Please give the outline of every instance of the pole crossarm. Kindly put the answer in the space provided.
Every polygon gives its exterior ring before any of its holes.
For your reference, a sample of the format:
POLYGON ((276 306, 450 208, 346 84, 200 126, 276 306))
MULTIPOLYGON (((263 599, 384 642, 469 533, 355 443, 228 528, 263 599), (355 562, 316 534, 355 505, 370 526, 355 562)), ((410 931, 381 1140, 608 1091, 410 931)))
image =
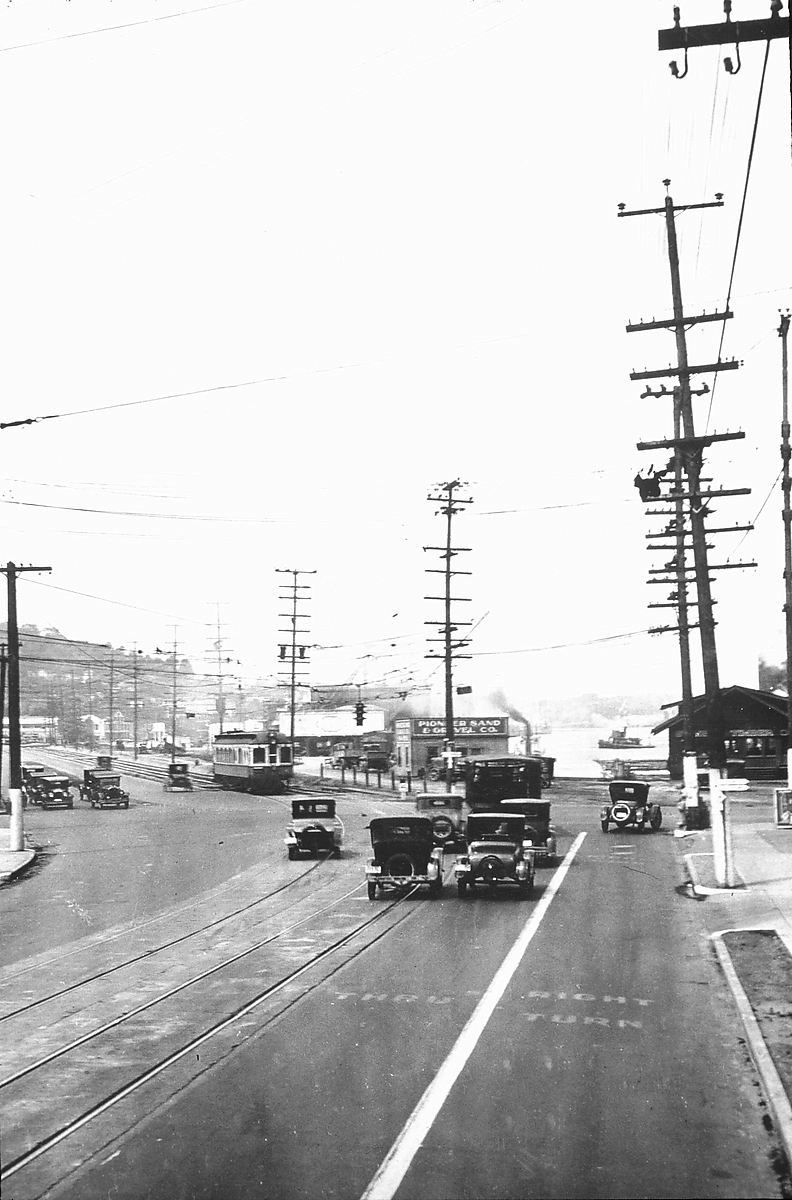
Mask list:
MULTIPOLYGON (((670 205, 669 207, 674 213, 716 207, 723 207, 723 200, 718 192, 716 201, 699 203, 684 205, 670 205)), ((624 217, 650 215, 665 215, 668 211, 667 207, 659 208, 653 208, 641 210, 626 210, 625 205, 619 203, 617 217, 624 217)))
MULTIPOLYGON (((667 328, 675 328, 677 323, 673 317, 668 319, 653 320, 646 322, 629 323, 625 326, 626 332, 636 332, 667 328)), ((684 324, 690 326, 701 323, 720 321, 733 318, 733 314, 730 310, 725 312, 704 313, 693 316, 684 316, 684 324)))
MULTIPOLYGON (((669 632, 679 633, 680 627, 679 625, 672 625, 674 626, 654 627, 650 627, 648 631, 649 635, 661 634, 669 632)), ((699 623, 686 623, 684 627, 687 630, 699 628, 699 623)))
POLYGON ((639 381, 645 379, 652 379, 676 376, 685 378, 691 375, 714 372, 721 370, 737 370, 741 364, 738 360, 732 359, 730 360, 719 360, 714 363, 698 365, 678 366, 674 367, 670 365, 666 368, 662 369, 637 372, 631 372, 629 377, 633 381, 639 381))
MULTIPOLYGON (((670 545, 666 544, 647 545, 645 549, 650 552, 655 551, 677 551, 677 547, 675 543, 670 545)), ((712 544, 707 543, 705 547, 708 551, 714 548, 712 544)), ((685 553, 691 552, 693 546, 684 548, 685 553)), ((684 534, 680 534, 676 536, 684 536, 684 534)))
POLYGON ((753 489, 747 488, 732 489, 698 490, 694 492, 668 493, 662 497, 665 500, 679 500, 705 498, 709 499, 739 495, 749 495, 753 489))
POLYGON ((780 16, 780 5, 771 4, 771 16, 743 21, 732 21, 728 18, 725 22, 695 26, 681 26, 679 22, 679 8, 675 7, 675 25, 658 31, 658 48, 660 52, 671 50, 699 48, 706 46, 736 44, 757 41, 766 41, 789 36, 790 30, 789 18, 780 16))
MULTIPOLYGON (((708 564, 708 571, 733 569, 752 568, 758 565, 756 562, 745 562, 741 561, 736 563, 714 564, 708 564)), ((648 568, 650 574, 667 574, 670 568, 648 568)), ((692 566, 682 568, 687 572, 691 572, 696 569, 692 566)))
MULTIPOLYGON (((754 524, 747 525, 738 525, 727 527, 721 527, 709 528, 705 530, 707 536, 723 533, 744 532, 749 532, 754 530, 754 524)), ((672 531, 666 531, 659 533, 650 533, 645 535, 646 539, 659 539, 664 537, 671 536, 672 531)), ((692 537, 692 531, 686 530, 681 530, 678 535, 684 538, 692 537)))
POLYGON ((744 439, 746 435, 744 431, 736 431, 717 434, 712 434, 676 439, 669 439, 647 442, 640 442, 636 444, 638 451, 644 451, 672 449, 678 448, 685 449, 707 448, 716 442, 721 442, 744 439))
MULTIPOLYGON (((679 601, 668 601, 666 602, 651 602, 647 604, 648 608, 679 608, 679 601)), ((698 601, 690 600, 686 600, 687 607, 698 607, 698 601)), ((713 606, 718 601, 712 601, 713 606)))

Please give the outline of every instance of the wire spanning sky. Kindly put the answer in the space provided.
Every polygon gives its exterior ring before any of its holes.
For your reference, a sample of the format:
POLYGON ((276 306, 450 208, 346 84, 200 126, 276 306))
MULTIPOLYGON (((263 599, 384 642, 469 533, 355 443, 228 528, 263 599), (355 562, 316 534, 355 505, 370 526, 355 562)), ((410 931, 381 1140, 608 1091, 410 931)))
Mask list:
MULTIPOLYGON (((641 397, 628 372, 674 361, 673 333, 625 334, 626 322, 669 316, 671 297, 662 217, 616 220, 616 207, 661 208, 667 179, 676 204, 725 198, 725 208, 684 213, 678 223, 686 311, 723 309, 729 284, 765 46, 743 46, 741 73, 729 77, 721 61, 734 47, 691 51, 686 79, 673 80, 656 31, 673 23, 670 3, 537 6, 526 0, 404 0, 400 3, 141 0, 12 0, 0 9, 0 102, 5 113, 0 383, 2 559, 51 565, 52 575, 20 581, 20 620, 103 643, 172 646, 213 663, 219 601, 223 638, 241 678, 277 676, 279 567, 314 569, 308 620, 312 681, 439 685, 438 664, 426 659, 425 622, 439 617, 422 546, 437 544, 443 524, 426 498, 443 479, 464 478, 474 502, 454 526, 472 575, 457 581, 475 627, 472 658, 456 672, 477 698, 501 686, 516 703, 582 691, 679 693, 676 641, 644 632, 669 618, 649 610, 647 522, 632 477, 652 460, 634 445, 671 435, 669 403, 641 397)), ((754 534, 718 540, 717 559, 756 559, 758 571, 720 573, 715 586, 722 682, 755 683, 756 656, 783 659, 782 531, 779 493, 780 374, 779 309, 790 306, 790 108, 788 47, 771 45, 722 352, 743 365, 718 379, 709 426, 745 430, 746 439, 713 449, 708 462, 719 486, 753 488, 752 496, 718 504, 719 525, 758 521, 754 534)), ((691 330, 690 361, 714 360, 719 326, 691 330)), ((721 21, 719 0, 685 0, 684 23, 721 21)), ((740 17, 765 15, 765 0, 740 0, 740 17)), ((707 424, 707 398, 695 402, 699 429, 707 424)))

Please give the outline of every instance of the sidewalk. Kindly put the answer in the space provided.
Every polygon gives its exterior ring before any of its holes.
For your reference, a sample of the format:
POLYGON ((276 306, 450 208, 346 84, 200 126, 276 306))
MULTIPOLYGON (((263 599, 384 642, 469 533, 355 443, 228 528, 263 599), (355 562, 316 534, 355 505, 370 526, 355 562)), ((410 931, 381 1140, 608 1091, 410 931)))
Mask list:
POLYGON ((25 848, 21 851, 13 851, 9 850, 10 838, 10 831, 7 827, 0 830, 0 885, 14 878, 28 867, 34 860, 36 856, 36 850, 30 840, 29 835, 24 834, 25 848))
POLYGON ((762 1082, 767 1102, 788 1160, 792 1165, 792 949, 792 828, 776 826, 772 786, 756 785, 747 792, 728 795, 737 886, 732 889, 720 888, 715 876, 711 830, 686 835, 676 842, 694 896, 702 902, 701 909, 715 952, 728 983, 744 1027, 747 1042, 762 1082))

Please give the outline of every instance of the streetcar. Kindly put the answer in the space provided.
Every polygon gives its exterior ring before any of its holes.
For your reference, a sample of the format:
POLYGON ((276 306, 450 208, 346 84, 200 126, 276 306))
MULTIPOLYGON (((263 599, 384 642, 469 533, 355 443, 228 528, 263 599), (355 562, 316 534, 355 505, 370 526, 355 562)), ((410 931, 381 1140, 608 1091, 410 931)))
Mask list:
POLYGON ((286 790, 293 775, 291 745, 272 734, 229 731, 217 735, 213 742, 213 776, 216 783, 222 788, 259 794, 280 794, 286 790))

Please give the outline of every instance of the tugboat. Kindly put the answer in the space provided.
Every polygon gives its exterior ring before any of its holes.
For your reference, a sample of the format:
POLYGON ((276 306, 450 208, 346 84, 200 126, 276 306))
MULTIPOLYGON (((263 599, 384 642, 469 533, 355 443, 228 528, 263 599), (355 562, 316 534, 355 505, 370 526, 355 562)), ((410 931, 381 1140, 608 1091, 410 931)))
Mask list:
POLYGON ((642 743, 639 737, 627 737, 626 728, 612 730, 610 737, 598 740, 598 747, 601 749, 630 749, 651 748, 651 744, 642 743))

